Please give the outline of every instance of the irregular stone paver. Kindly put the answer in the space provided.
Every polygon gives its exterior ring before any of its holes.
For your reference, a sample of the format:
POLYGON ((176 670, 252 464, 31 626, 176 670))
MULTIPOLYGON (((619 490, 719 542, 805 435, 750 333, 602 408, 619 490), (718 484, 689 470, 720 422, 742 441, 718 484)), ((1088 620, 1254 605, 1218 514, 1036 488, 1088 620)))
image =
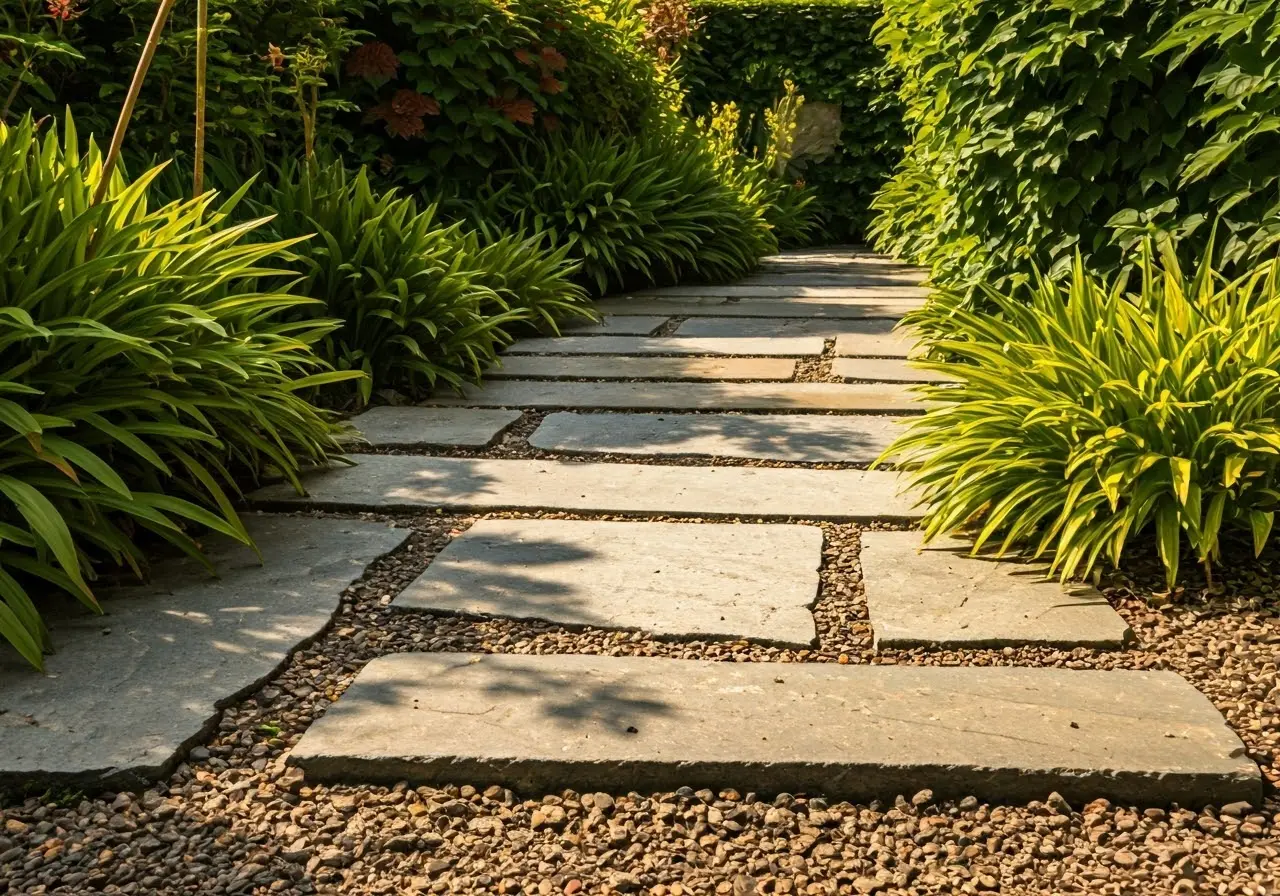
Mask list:
POLYGON ((880 335, 869 333, 844 333, 836 336, 835 355, 842 357, 872 357, 907 358, 916 356, 919 352, 915 336, 903 331, 880 335))
POLYGON ((502 357, 501 367, 490 368, 485 374, 488 379, 504 379, 524 377, 547 377, 571 379, 659 379, 682 380, 792 380, 797 367, 794 360, 775 358, 735 358, 588 356, 553 356, 519 355, 502 357))
POLYGON ((263 567, 249 549, 213 538, 206 545, 220 576, 215 578, 189 558, 160 564, 150 585, 115 589, 101 595, 106 616, 93 616, 70 608, 48 615, 57 652, 47 658, 47 675, 34 672, 11 653, 0 653, 0 786, 27 786, 49 779, 91 787, 135 787, 164 774, 184 749, 216 722, 219 706, 269 678, 299 644, 318 634, 338 610, 341 592, 376 558, 397 548, 411 532, 377 523, 331 519, 256 517, 246 519, 266 561, 263 567))
POLYGON ((550 621, 566 625, 629 629, 682 638, 744 638, 804 648, 814 644, 817 629, 810 608, 817 596, 823 538, 820 529, 811 526, 555 520, 482 520, 453 540, 393 602, 399 608, 550 621))
POLYGON ((1096 589, 1076 583, 1065 589, 1055 580, 1044 580, 1044 566, 967 556, 970 545, 951 539, 937 540, 922 550, 922 538, 919 532, 866 531, 862 534, 861 561, 869 616, 878 647, 903 648, 944 646, 969 648, 1038 645, 1067 648, 1081 646, 1101 648, 1120 648, 1133 636, 1129 627, 1096 589))
POLYGON ((666 337, 591 336, 586 337, 538 338, 519 341, 508 348, 506 354, 602 354, 625 355, 706 355, 799 357, 820 355, 823 350, 823 339, 810 337, 784 338, 725 338, 697 339, 666 337))
POLYGON ((954 380, 944 375, 930 370, 919 369, 903 360, 888 358, 866 358, 838 357, 832 360, 832 374, 845 380, 880 382, 920 383, 949 382, 954 380))
POLYGON ((675 337, 732 338, 789 338, 816 337, 826 339, 852 336, 908 345, 910 341, 904 333, 895 332, 896 321, 885 319, 861 320, 803 318, 797 319, 727 318, 698 317, 687 320, 678 326, 675 337))
POLYGON ((600 322, 585 323, 564 328, 563 332, 567 334, 582 335, 647 335, 665 323, 669 316, 638 315, 619 316, 611 314, 605 314, 600 322))
POLYGON ((603 300, 598 305, 602 311, 607 309, 614 317, 663 311, 672 316, 697 317, 740 317, 833 319, 868 319, 881 318, 897 320, 907 313, 924 306, 924 299, 885 299, 817 301, 804 299, 788 300, 747 300, 737 301, 724 299, 687 304, 688 300, 680 297, 671 297, 664 299, 603 300))
POLYGON ((295 507, 312 506, 351 509, 413 509, 431 507, 478 510, 537 509, 608 513, 665 514, 675 516, 740 516, 752 518, 826 520, 912 520, 921 517, 910 496, 897 494, 901 483, 896 474, 885 471, 736 467, 710 467, 377 455, 351 455, 359 464, 311 474, 304 480, 310 496, 303 498, 284 485, 267 486, 249 496, 260 505, 295 507))
POLYGON ((447 395, 431 399, 431 403, 449 406, 470 406, 552 408, 576 407, 595 408, 698 410, 832 410, 867 412, 921 412, 925 408, 903 385, 815 383, 757 383, 573 382, 503 380, 480 387, 465 386, 462 397, 447 395))
POLYGON ((749 285, 732 284, 712 286, 692 285, 670 287, 633 293, 637 297, 675 296, 796 298, 916 298, 928 296, 929 290, 921 286, 896 284, 890 285, 861 285, 857 286, 749 285))
POLYGON ((747 277, 735 282, 741 286, 808 287, 862 287, 909 286, 922 284, 924 278, 912 271, 897 269, 891 266, 852 265, 841 271, 821 270, 795 271, 784 272, 771 269, 747 277))
POLYGON ((830 463, 869 463, 875 461, 902 429, 900 418, 878 416, 685 414, 581 414, 560 412, 548 415, 528 441, 533 447, 561 452, 753 458, 797 462, 830 463))
POLYGON ((530 794, 562 791, 655 792, 686 786, 761 792, 803 792, 847 799, 888 798, 930 788, 938 799, 973 795, 986 800, 1030 801, 1054 791, 1079 802, 1105 797, 1127 805, 1214 805, 1261 798, 1261 775, 1211 702, 1174 673, 1000 667, 843 666, 836 664, 733 663, 662 658, 546 655, 403 653, 372 660, 333 707, 306 732, 289 757, 313 779, 392 784, 398 781, 496 783, 530 794))
POLYGON ((504 431, 522 417, 520 411, 449 408, 405 407, 376 407, 351 420, 371 446, 385 448, 431 446, 483 447, 490 445, 504 431))

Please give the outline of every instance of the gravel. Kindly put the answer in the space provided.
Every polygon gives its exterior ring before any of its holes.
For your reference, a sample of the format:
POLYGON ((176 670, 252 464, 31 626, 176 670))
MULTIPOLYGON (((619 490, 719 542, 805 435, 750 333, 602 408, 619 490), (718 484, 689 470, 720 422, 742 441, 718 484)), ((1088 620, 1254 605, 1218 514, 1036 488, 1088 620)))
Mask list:
MULTIPOLYGON (((825 538, 817 649, 799 652, 739 642, 661 641, 636 633, 403 612, 387 607, 393 595, 477 517, 425 514, 399 517, 360 515, 416 530, 406 547, 372 566, 364 579, 346 592, 339 620, 260 691, 226 709, 214 737, 196 747, 171 777, 141 794, 48 793, 6 803, 0 833, 0 893, 310 893, 733 894, 1001 893, 1014 894, 1273 894, 1280 879, 1280 681, 1280 579, 1272 573, 1277 557, 1221 575, 1221 594, 1155 595, 1163 607, 1148 604, 1158 578, 1147 562, 1103 587, 1134 628, 1140 645, 1124 653, 1086 650, 904 651, 872 654, 857 559, 859 527, 821 523, 825 538), (373 656, 404 650, 555 652, 696 657, 736 662, 909 663, 1175 669, 1207 693, 1239 733, 1273 786, 1263 805, 1171 808, 1071 805, 1052 793, 1026 806, 991 806, 972 798, 939 804, 928 791, 870 805, 828 804, 817 796, 678 791, 658 794, 515 794, 474 781, 443 788, 312 787, 283 763, 288 749, 373 656)), ((497 514, 515 517, 577 517, 571 514, 497 514)))

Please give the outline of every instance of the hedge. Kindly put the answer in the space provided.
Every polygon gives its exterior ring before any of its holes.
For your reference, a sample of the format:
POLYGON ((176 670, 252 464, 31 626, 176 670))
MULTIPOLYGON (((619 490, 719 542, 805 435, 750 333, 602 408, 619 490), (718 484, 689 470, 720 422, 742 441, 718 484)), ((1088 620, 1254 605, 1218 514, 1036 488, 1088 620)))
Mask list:
POLYGON ((889 175, 900 156, 906 137, 894 84, 885 75, 883 52, 872 43, 872 27, 881 14, 881 3, 858 0, 694 0, 695 16, 704 20, 693 47, 684 57, 682 75, 689 92, 688 103, 694 114, 706 114, 712 103, 737 102, 743 114, 745 144, 756 145, 763 133, 763 110, 770 108, 782 92, 785 78, 795 82, 808 103, 832 103, 841 106, 841 140, 833 155, 819 161, 796 160, 794 174, 817 188, 828 241, 837 242, 862 241, 869 223, 871 197, 889 175))

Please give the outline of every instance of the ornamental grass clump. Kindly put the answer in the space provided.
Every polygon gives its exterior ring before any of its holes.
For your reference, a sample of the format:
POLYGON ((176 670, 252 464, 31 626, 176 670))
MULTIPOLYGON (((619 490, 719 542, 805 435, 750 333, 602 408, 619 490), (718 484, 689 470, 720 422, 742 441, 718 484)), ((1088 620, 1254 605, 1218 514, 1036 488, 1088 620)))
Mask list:
POLYGON ((81 156, 70 120, 61 141, 53 132, 41 138, 29 116, 13 128, 0 124, 0 479, 0 636, 37 668, 51 643, 37 606, 45 596, 61 591, 98 610, 92 583, 98 570, 125 568, 142 575, 154 547, 165 542, 200 558, 199 534, 210 530, 249 544, 251 539, 232 506, 240 487, 268 469, 298 485, 298 470, 339 454, 338 427, 298 393, 354 374, 330 372, 316 357, 311 346, 337 324, 319 318, 288 324, 280 316, 313 300, 260 286, 288 275, 275 263, 288 244, 246 240, 260 221, 231 226, 215 205, 214 194, 148 209, 148 190, 159 168, 128 184, 115 174, 100 205, 89 205, 104 166, 96 146, 81 156))
POLYGON ((1171 589, 1177 580, 1183 548, 1188 546, 1212 582, 1212 564, 1221 557, 1224 537, 1237 532, 1250 538, 1256 555, 1269 539, 1280 498, 1280 263, 1268 263, 1235 280, 1222 279, 1207 263, 1185 276, 1170 250, 1158 264, 1147 250, 1136 274, 1103 281, 1085 272, 1079 259, 1064 282, 1042 278, 1013 294, 986 288, 983 293, 997 314, 976 313, 959 295, 947 296, 907 319, 930 334, 935 357, 948 359, 924 365, 956 379, 957 384, 923 387, 923 396, 936 404, 886 452, 905 466, 922 495, 927 539, 962 529, 975 535, 975 552, 988 545, 1052 558, 1052 568, 1063 578, 1089 575, 1103 559, 1116 566, 1128 545, 1154 537, 1171 589))

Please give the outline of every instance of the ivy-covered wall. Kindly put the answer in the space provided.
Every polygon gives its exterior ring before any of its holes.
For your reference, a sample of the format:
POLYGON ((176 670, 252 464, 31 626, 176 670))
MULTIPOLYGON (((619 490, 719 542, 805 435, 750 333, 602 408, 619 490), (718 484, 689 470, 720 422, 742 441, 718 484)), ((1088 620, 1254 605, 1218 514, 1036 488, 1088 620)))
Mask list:
POLYGON ((695 0, 695 13, 704 20, 696 38, 696 47, 685 56, 683 73, 693 112, 704 115, 712 103, 735 101, 743 111, 744 138, 750 145, 764 134, 762 113, 781 95, 785 78, 795 82, 810 108, 810 121, 837 110, 816 105, 837 106, 840 118, 838 144, 826 157, 800 157, 794 165, 796 175, 817 188, 828 242, 862 242, 871 216, 870 201, 901 156, 905 133, 894 84, 886 74, 883 52, 872 43, 872 27, 881 14, 880 2, 865 0, 695 0))

